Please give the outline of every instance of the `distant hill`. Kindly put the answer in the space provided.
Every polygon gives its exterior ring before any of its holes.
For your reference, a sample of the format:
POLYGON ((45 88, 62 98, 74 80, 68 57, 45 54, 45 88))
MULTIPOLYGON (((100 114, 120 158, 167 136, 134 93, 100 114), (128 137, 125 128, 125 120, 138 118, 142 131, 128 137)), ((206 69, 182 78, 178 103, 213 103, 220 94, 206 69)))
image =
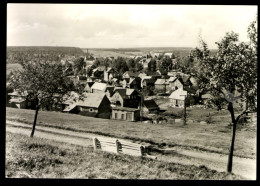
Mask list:
POLYGON ((11 64, 15 63, 19 63, 24 60, 29 61, 35 59, 44 59, 52 61, 60 61, 61 58, 67 55, 72 56, 78 57, 79 56, 83 56, 86 54, 78 47, 70 47, 42 46, 7 46, 7 57, 6 62, 11 64))
POLYGON ((55 46, 7 46, 7 52, 12 52, 17 51, 22 52, 26 51, 25 52, 31 51, 38 52, 48 52, 52 51, 64 53, 79 53, 83 54, 84 52, 78 47, 55 46))

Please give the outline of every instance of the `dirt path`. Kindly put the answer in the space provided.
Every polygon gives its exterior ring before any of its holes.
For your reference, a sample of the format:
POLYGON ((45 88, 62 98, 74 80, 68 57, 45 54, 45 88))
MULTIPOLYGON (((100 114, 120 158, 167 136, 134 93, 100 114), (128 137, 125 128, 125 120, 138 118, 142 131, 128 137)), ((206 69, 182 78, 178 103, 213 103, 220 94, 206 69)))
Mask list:
MULTIPOLYGON (((194 165, 198 166, 203 165, 209 168, 222 172, 226 171, 227 159, 227 155, 221 155, 216 153, 212 153, 190 150, 186 150, 179 148, 172 148, 164 150, 169 152, 165 155, 157 153, 155 154, 159 160, 189 165, 194 165)), ((36 126, 35 137, 43 138, 77 145, 86 146, 92 146, 92 137, 96 136, 99 137, 102 135, 98 135, 89 133, 69 131, 70 130, 52 128, 50 127, 36 126)), ((246 179, 255 180, 256 178, 256 159, 252 159, 235 157, 233 159, 233 173, 245 177, 246 179)), ((6 121, 6 131, 14 133, 20 133, 29 136, 31 131, 31 127, 30 125, 12 121, 6 121)))

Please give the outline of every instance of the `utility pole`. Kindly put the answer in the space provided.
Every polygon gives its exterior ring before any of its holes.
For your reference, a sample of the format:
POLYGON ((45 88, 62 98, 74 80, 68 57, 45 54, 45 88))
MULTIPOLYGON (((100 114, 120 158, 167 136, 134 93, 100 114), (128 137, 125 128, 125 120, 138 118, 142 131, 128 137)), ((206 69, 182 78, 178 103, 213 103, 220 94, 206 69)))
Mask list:
POLYGON ((186 96, 184 94, 184 125, 186 125, 186 96))
POLYGON ((186 125, 186 103, 187 91, 183 91, 182 95, 179 96, 184 96, 184 114, 183 118, 184 122, 184 125, 186 125))
POLYGON ((140 121, 143 121, 143 96, 141 93, 140 96, 141 94, 140 98, 141 96, 140 110, 140 121))

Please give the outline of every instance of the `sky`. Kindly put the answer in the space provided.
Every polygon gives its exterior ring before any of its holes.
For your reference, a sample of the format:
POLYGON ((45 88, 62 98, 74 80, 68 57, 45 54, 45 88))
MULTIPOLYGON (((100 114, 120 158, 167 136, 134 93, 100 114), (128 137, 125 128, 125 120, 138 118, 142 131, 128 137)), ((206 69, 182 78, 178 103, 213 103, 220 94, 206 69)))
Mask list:
POLYGON ((208 44, 209 48, 213 49, 217 48, 216 42, 220 41, 227 32, 233 31, 239 34, 240 41, 248 41, 247 34, 247 28, 251 22, 255 19, 257 12, 257 6, 250 5, 237 6, 239 5, 136 5, 130 5, 82 4, 7 4, 7 46, 70 46, 84 48, 120 48, 143 47, 194 47, 198 46, 198 37, 200 33, 203 39, 208 44))

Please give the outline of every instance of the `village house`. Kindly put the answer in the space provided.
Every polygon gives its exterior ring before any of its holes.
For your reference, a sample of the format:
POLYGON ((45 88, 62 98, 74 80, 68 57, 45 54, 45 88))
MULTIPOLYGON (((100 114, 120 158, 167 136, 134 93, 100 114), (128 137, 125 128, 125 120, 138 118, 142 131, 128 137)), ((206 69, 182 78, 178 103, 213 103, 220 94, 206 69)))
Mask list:
POLYGON ((111 119, 121 120, 132 121, 136 121, 140 120, 140 110, 135 108, 121 107, 112 107, 112 115, 111 119))
POLYGON ((140 72, 138 76, 139 78, 144 79, 142 78, 147 76, 148 75, 144 72, 140 72))
POLYGON ((214 97, 208 92, 207 92, 203 94, 202 93, 201 98, 202 104, 206 106, 207 105, 209 104, 214 97))
POLYGON ((86 92, 91 92, 91 89, 92 85, 96 82, 87 82, 85 87, 84 90, 86 92))
POLYGON ((114 93, 114 90, 118 87, 111 86, 107 86, 105 92, 106 95, 111 102, 111 99, 114 93))
POLYGON ((167 79, 157 79, 154 84, 155 85, 155 89, 157 93, 167 93, 169 90, 169 83, 167 79))
POLYGON ((113 90, 115 91, 114 92, 111 99, 111 103, 117 106, 125 107, 138 108, 139 104, 140 106, 141 99, 141 95, 138 91, 134 89, 124 88, 117 88, 113 90))
POLYGON ((159 110, 159 107, 154 100, 144 100, 143 103, 142 112, 143 110, 144 114, 148 114, 156 112, 159 110))
POLYGON ((168 53, 170 52, 164 54, 164 56, 166 56, 170 58, 172 58, 173 53, 168 53))
POLYGON ((83 84, 84 86, 87 82, 87 77, 85 76, 77 76, 77 78, 76 82, 82 85, 83 84))
POLYGON ((101 92, 105 92, 107 85, 108 84, 97 82, 96 82, 91 86, 90 90, 91 88, 90 92, 92 93, 101 92))
POLYGON ((110 102, 105 93, 94 93, 96 94, 88 93, 84 93, 84 97, 81 101, 81 99, 75 100, 71 98, 64 102, 64 107, 65 107, 63 111, 64 112, 72 113, 81 115, 88 116, 103 118, 109 119, 111 114, 111 111, 110 102))
POLYGON ((125 78, 130 78, 130 77, 134 78, 139 76, 140 72, 138 72, 126 71, 122 76, 123 80, 125 78))
POLYGON ((167 73, 168 73, 166 69, 160 68, 156 71, 161 77, 162 78, 168 78, 167 73))
POLYGON ((190 76, 176 76, 174 77, 170 77, 169 80, 169 86, 171 91, 178 90, 176 89, 187 87, 191 87, 192 85, 191 81, 190 80, 190 76))
POLYGON ((162 78, 161 77, 160 73, 156 72, 146 72, 147 77, 148 76, 150 76, 154 79, 157 80, 158 78, 162 78))
POLYGON ((146 77, 150 77, 152 78, 144 78, 141 82, 141 84, 142 88, 149 87, 150 87, 154 88, 155 84, 155 82, 156 80, 151 77, 152 76, 148 76, 146 77))
POLYGON ((104 71, 104 81, 109 82, 107 81, 111 81, 114 77, 116 73, 116 72, 113 68, 109 67, 108 66, 107 70, 104 71))
POLYGON ((119 79, 117 78, 113 78, 110 82, 110 84, 113 86, 117 86, 115 87, 121 86, 120 83, 119 79))
POLYGON ((184 100, 186 104, 186 106, 191 106, 195 104, 195 100, 193 96, 188 93, 189 92, 183 89, 184 88, 180 88, 171 93, 171 95, 169 97, 170 101, 169 106, 173 107, 177 107, 184 108, 184 100), (185 94, 186 96, 186 97, 184 96, 185 94))
POLYGON ((137 77, 133 78, 129 77, 131 78, 124 78, 124 80, 122 82, 122 87, 125 88, 129 88, 140 89, 141 87, 141 78, 137 77))
POLYGON ((26 98, 28 94, 27 92, 21 93, 17 92, 19 91, 15 91, 11 93, 8 93, 8 94, 10 97, 9 103, 10 107, 18 108, 21 109, 25 109, 31 106, 31 105, 27 100, 26 98))
POLYGON ((143 68, 144 70, 148 69, 148 66, 152 58, 146 58, 148 59, 144 59, 146 60, 142 62, 143 68))
POLYGON ((164 54, 161 52, 157 52, 155 53, 151 53, 151 54, 153 58, 157 57, 157 58, 162 55, 164 54))
POLYGON ((93 68, 92 75, 90 76, 94 77, 98 77, 96 78, 103 79, 104 77, 104 72, 106 71, 107 67, 103 66, 100 66, 98 67, 94 69, 93 68))

